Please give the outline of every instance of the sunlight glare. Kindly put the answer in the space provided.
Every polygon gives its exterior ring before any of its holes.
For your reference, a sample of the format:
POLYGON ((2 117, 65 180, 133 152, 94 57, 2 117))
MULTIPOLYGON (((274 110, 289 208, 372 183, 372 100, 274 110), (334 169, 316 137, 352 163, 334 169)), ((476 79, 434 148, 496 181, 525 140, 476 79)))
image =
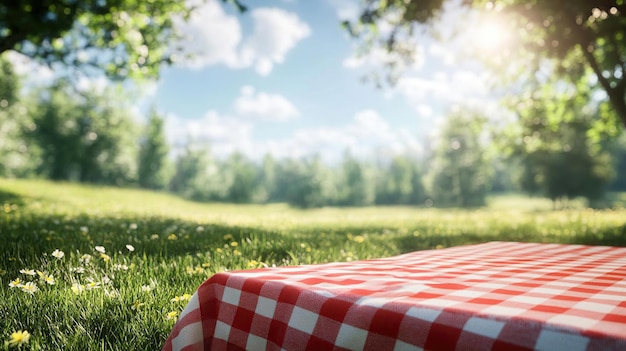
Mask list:
POLYGON ((474 41, 477 47, 483 51, 494 51, 506 45, 508 41, 508 32, 505 26, 494 20, 485 21, 481 21, 475 29, 474 37, 474 41))

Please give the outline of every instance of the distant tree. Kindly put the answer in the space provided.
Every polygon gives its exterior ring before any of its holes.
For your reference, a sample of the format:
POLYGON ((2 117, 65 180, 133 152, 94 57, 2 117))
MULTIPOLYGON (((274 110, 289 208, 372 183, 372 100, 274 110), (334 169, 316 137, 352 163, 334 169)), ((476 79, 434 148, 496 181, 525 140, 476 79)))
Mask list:
POLYGON ((32 109, 33 127, 28 134, 29 139, 42 151, 41 173, 54 180, 72 180, 84 182, 116 184, 126 184, 134 180, 136 175, 136 156, 134 128, 129 111, 125 108, 123 98, 112 88, 101 94, 94 92, 79 92, 66 82, 59 81, 48 89, 37 91, 34 98, 36 102, 32 109))
POLYGON ((349 152, 345 152, 342 163, 340 176, 341 182, 338 187, 339 197, 338 201, 339 205, 348 206, 364 206, 373 205, 375 198, 375 184, 371 175, 366 165, 354 158, 349 152))
POLYGON ((336 201, 336 192, 332 179, 332 174, 329 169, 324 166, 319 157, 313 157, 308 159, 299 161, 291 159, 287 160, 281 164, 277 178, 277 187, 282 189, 281 194, 290 205, 303 208, 321 207, 334 204, 336 201))
MULTIPOLYGON (((193 8, 188 6, 189 2, 182 0, 151 0, 147 1, 131 0, 49 0, 33 1, 18 0, 0 2, 0 54, 8 50, 12 50, 47 64, 57 63, 100 70, 112 78, 120 78, 144 76, 156 76, 163 63, 171 63, 176 51, 170 44, 177 36, 174 26, 174 17, 186 18, 193 8)), ((222 0, 234 3, 242 12, 246 8, 236 0, 222 0)))
POLYGON ((457 111, 448 115, 439 138, 439 142, 432 159, 427 176, 429 186, 427 191, 433 199, 435 206, 470 207, 481 206, 485 204, 491 178, 486 157, 485 146, 481 139, 484 128, 485 120, 476 113, 470 112, 457 111))
POLYGON ((169 166, 168 162, 169 146, 166 139, 164 129, 164 119, 152 108, 145 132, 140 141, 139 146, 138 174, 137 179, 140 187, 151 189, 165 189, 169 180, 169 166))
POLYGON ((393 158, 386 169, 379 171, 377 185, 376 203, 386 205, 393 204, 404 205, 420 203, 424 201, 424 191, 420 174, 416 160, 412 160, 405 156, 400 155, 393 158))
POLYGON ((207 201, 209 197, 208 191, 202 187, 202 183, 207 177, 208 169, 211 163, 209 150, 188 142, 183 151, 177 157, 175 161, 174 174, 169 183, 169 189, 173 192, 187 198, 199 201, 207 201))
POLYGON ((609 186, 608 190, 613 191, 626 192, 626 133, 622 133, 621 137, 614 142, 610 145, 609 150, 611 154, 614 161, 614 167, 616 175, 614 180, 609 186))
POLYGON ((258 175, 258 190, 255 196, 255 202, 272 202, 281 201, 281 199, 277 197, 276 190, 276 183, 277 163, 271 154, 266 154, 263 158, 258 175))
MULTIPOLYGON (((622 123, 622 127, 626 126, 626 31, 626 6, 623 1, 596 1, 576 0, 564 2, 558 1, 492 0, 463 0, 457 3, 441 0, 426 1, 414 0, 392 0, 386 1, 366 0, 361 3, 361 11, 356 21, 343 23, 349 31, 361 44, 361 51, 366 52, 375 48, 381 48, 397 55, 401 59, 388 62, 392 72, 402 64, 403 58, 411 60, 415 57, 415 37, 421 32, 417 27, 421 25, 431 25, 437 22, 446 8, 459 7, 501 17, 503 24, 515 35, 509 48, 503 47, 489 55, 499 58, 501 63, 518 62, 517 57, 523 57, 525 63, 522 67, 527 78, 549 67, 553 73, 563 78, 571 78, 575 81, 590 70, 596 78, 587 82, 605 91, 607 100, 622 123), (387 30, 378 30, 384 25, 387 30)), ((511 75, 511 70, 502 70, 502 77, 508 79, 511 75)), ((391 75, 392 81, 398 73, 391 75)))
POLYGON ((611 157, 602 142, 593 140, 594 133, 590 133, 598 109, 602 104, 594 103, 577 88, 569 86, 562 86, 557 90, 547 86, 535 90, 532 100, 527 102, 518 109, 518 117, 520 124, 517 137, 517 154, 521 161, 523 171, 521 175, 521 186, 525 191, 546 196, 555 202, 582 196, 593 202, 601 198, 613 175, 613 167, 611 157), (556 120, 561 121, 557 126, 551 122, 556 120))
POLYGON ((12 65, 6 57, 0 55, 0 176, 5 177, 22 177, 30 175, 36 167, 36 163, 38 152, 35 147, 31 147, 24 139, 23 131, 33 126, 25 104, 20 95, 21 86, 19 76, 15 74, 12 65))
POLYGON ((234 152, 229 157, 224 165, 224 170, 231 179, 230 186, 227 191, 226 200, 230 202, 239 203, 248 203, 252 201, 258 187, 258 176, 256 166, 241 153, 239 152, 234 152))

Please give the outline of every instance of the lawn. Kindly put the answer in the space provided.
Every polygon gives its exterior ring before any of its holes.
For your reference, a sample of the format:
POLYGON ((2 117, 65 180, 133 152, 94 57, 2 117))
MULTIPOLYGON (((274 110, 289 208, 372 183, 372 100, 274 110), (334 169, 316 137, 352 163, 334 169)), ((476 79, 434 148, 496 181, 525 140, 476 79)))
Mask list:
POLYGON ((626 210, 604 210, 572 209, 564 211, 551 211, 549 202, 508 197, 493 198, 488 208, 474 210, 426 209, 407 207, 329 208, 310 210, 297 210, 284 205, 237 205, 192 203, 164 193, 39 181, 0 180, 0 345, 0 349, 17 349, 9 343, 14 332, 27 330, 31 338, 20 349, 45 350, 159 350, 190 294, 209 276, 220 271, 273 266, 356 260, 393 255, 404 252, 497 240, 572 243, 626 246, 626 210))

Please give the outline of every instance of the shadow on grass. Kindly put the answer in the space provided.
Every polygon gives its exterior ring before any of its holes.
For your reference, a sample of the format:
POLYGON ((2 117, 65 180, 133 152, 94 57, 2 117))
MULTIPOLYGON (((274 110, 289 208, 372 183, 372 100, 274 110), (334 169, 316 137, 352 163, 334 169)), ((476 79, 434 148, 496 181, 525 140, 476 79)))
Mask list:
POLYGON ((0 190, 0 206, 9 205, 17 205, 19 206, 24 205, 25 202, 23 198, 19 195, 15 193, 0 190))

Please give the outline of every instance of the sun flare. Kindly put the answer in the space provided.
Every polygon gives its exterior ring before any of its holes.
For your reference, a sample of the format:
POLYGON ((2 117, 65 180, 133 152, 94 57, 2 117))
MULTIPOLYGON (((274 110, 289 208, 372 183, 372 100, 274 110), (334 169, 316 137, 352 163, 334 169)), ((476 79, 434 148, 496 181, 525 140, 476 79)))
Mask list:
POLYGON ((495 21, 486 21, 479 24, 475 31, 475 42, 478 47, 483 50, 488 51, 494 50, 506 45, 507 41, 508 33, 506 27, 499 23, 495 21))

